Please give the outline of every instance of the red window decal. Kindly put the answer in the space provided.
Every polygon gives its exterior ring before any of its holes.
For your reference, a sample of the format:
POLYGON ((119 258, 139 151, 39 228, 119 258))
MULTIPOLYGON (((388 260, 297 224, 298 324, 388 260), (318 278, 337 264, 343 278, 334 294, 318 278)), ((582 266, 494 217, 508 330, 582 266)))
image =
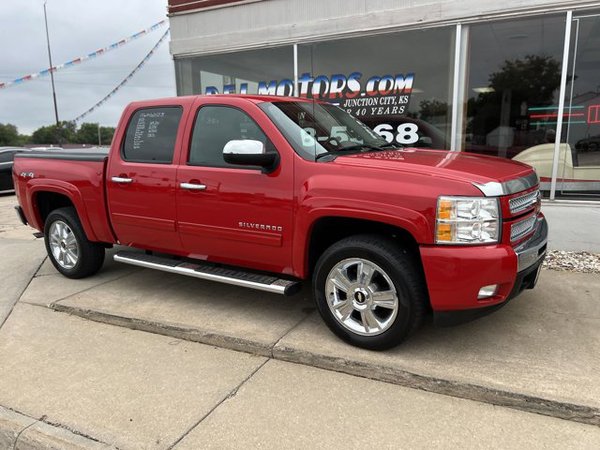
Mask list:
POLYGON ((588 108, 588 118, 587 120, 588 124, 595 124, 600 123, 600 104, 595 104, 597 105, 590 105, 588 108))

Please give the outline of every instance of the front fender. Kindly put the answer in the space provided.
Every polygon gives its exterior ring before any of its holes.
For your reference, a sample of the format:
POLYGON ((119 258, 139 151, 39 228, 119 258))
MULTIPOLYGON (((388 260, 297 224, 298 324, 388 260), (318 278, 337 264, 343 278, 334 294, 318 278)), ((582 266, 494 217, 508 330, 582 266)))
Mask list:
POLYGON ((307 276, 307 262, 308 254, 306 250, 309 246, 312 232, 315 224, 320 219, 327 217, 335 217, 357 219, 381 223, 403 229, 411 235, 417 243, 427 243, 431 241, 433 234, 430 223, 423 214, 403 207, 357 200, 353 202, 352 206, 330 206, 343 204, 343 199, 319 198, 315 204, 303 206, 297 215, 294 241, 293 264, 294 270, 302 279, 307 276))

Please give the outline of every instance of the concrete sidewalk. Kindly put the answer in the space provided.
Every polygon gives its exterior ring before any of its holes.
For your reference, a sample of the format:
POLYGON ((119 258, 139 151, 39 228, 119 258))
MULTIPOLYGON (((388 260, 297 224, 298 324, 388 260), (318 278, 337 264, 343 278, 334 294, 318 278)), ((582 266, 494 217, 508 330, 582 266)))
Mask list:
POLYGON ((439 395, 323 370, 113 326, 91 322, 36 306, 18 304, 0 333, 0 425, 0 448, 11 448, 18 435, 17 449, 57 448, 184 449, 213 448, 383 448, 448 448, 452 447, 473 448, 597 448, 600 443, 600 428, 439 395))
POLYGON ((59 274, 36 277, 21 298, 22 302, 36 304, 97 321, 328 369, 437 392, 600 425, 600 352, 600 318, 597 294, 600 290, 600 275, 543 271, 538 288, 525 293, 497 313, 460 327, 441 329, 426 326, 400 347, 384 352, 371 352, 347 345, 328 331, 306 295, 287 298, 146 270, 141 270, 112 281, 75 293, 59 274))
POLYGON ((538 288, 529 291, 492 316, 452 329, 436 329, 427 325, 401 347, 387 352, 371 352, 347 346, 324 327, 307 293, 288 298, 117 264, 109 256, 101 273, 85 280, 70 280, 60 276, 45 258, 42 240, 33 241, 30 230, 17 223, 8 207, 15 198, 0 198, 0 272, 0 448, 24 448, 281 448, 378 446, 383 447, 417 447, 600 448, 600 317, 599 310, 600 275, 543 271, 538 288))

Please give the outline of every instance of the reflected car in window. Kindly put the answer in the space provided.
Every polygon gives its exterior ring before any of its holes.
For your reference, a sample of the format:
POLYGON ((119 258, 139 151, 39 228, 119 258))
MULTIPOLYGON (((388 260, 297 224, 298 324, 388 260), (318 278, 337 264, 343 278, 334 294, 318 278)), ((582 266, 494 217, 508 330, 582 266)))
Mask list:
MULTIPOLYGON (((575 146, 564 143, 559 145, 558 176, 558 189, 564 191, 592 193, 600 191, 600 151, 581 151, 575 146)), ((531 147, 523 151, 511 159, 528 164, 535 168, 541 183, 542 190, 550 190, 555 143, 548 143, 531 147)))
POLYGON ((14 191, 12 176, 12 172, 14 155, 19 152, 28 150, 24 148, 14 147, 0 147, 0 194, 12 192, 14 191))
POLYGON ((600 135, 595 135, 597 136, 593 136, 586 138, 582 139, 576 142, 575 147, 579 152, 600 152, 600 135))

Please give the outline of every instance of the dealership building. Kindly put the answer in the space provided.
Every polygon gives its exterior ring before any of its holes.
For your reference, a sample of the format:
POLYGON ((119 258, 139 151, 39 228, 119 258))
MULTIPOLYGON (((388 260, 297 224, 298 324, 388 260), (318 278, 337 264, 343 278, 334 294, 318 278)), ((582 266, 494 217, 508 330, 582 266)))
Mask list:
POLYGON ((224 93, 239 93, 309 97, 331 102, 352 113, 388 140, 405 145, 491 155, 523 161, 536 168, 546 195, 555 199, 600 200, 600 6, 598 2, 523 0, 410 0, 169 0, 171 35, 170 51, 174 56, 178 95, 224 93))

